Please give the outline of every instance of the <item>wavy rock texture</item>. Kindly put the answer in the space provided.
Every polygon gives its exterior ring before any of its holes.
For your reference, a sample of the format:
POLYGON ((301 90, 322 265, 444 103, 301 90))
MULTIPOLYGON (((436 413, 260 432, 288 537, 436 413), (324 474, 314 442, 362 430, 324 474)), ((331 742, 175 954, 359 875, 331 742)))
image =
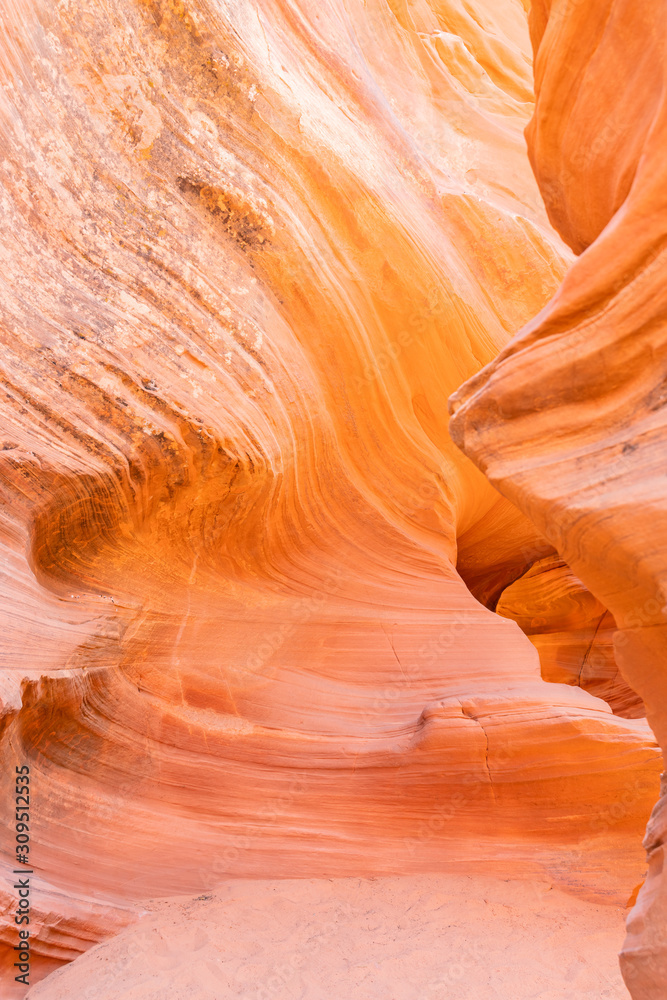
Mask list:
MULTIPOLYGON (((120 932, 146 914, 143 908, 130 905, 119 905, 79 895, 66 889, 58 890, 38 876, 32 876, 31 881, 30 925, 21 927, 30 931, 31 939, 37 942, 38 955, 31 971, 30 980, 38 979, 64 964, 71 962, 103 938, 120 932)), ((16 955, 14 948, 16 941, 14 918, 17 901, 13 885, 20 876, 13 875, 11 868, 3 866, 2 875, 4 885, 0 890, 0 967, 3 979, 3 1000, 25 995, 25 987, 14 982, 16 955)))
MULTIPOLYGON (((667 109, 664 86, 665 6, 660 1, 639 5, 620 0, 595 4, 540 1, 530 12, 537 96, 536 113, 527 132, 531 157, 552 221, 579 257, 552 301, 493 362, 454 396, 452 431, 457 441, 505 496, 519 506, 614 617, 619 629, 614 638, 616 659, 627 682, 643 698, 649 720, 664 750, 667 745, 667 513, 664 470, 666 419, 665 257, 667 204, 664 151, 667 138, 667 109)), ((630 919, 622 963, 627 983, 636 1000, 663 998, 667 979, 667 879, 663 872, 667 801, 663 794, 648 827, 649 878, 630 919)))
POLYGON ((539 651, 542 675, 545 680, 577 685, 607 702, 616 714, 630 718, 645 717, 643 701, 629 687, 620 673, 615 658, 613 646, 616 624, 612 615, 585 587, 556 554, 536 561, 522 576, 503 591, 495 606, 496 613, 516 621, 539 651))
MULTIPOLYGON (((17 763, 31 765, 33 865, 54 888, 121 907, 155 894, 198 892, 231 876, 272 877, 467 870, 545 877, 584 896, 621 905, 644 873, 638 836, 657 793, 659 754, 645 720, 614 715, 608 705, 576 687, 542 681, 536 651, 517 625, 479 604, 456 570, 457 535, 474 571, 496 597, 546 551, 526 518, 499 496, 450 440, 444 401, 553 296, 572 258, 547 222, 525 155, 522 130, 532 112, 529 44, 523 3, 302 3, 297 0, 7 2, 0 63, 2 171, 2 452, 2 761, 8 774, 17 763)), ((1 846, 13 858, 13 828, 4 826, 1 846)), ((47 926, 34 944, 50 961, 47 926)))
POLYGON ((518 518, 516 508, 507 501, 495 505, 491 517, 484 518, 458 538, 457 569, 473 594, 480 602, 498 614, 517 622, 539 652, 542 676, 545 680, 579 686, 607 702, 616 714, 631 718, 645 717, 645 708, 639 696, 630 688, 618 669, 613 646, 616 625, 613 616, 587 589, 528 520, 518 518))

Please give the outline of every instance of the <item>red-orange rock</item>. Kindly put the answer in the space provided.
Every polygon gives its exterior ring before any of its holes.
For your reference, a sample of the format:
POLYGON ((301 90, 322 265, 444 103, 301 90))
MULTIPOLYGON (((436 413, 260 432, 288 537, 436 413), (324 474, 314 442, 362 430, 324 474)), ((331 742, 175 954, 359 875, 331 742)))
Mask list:
MULTIPOLYGON (((0 45, 2 174, 2 423, 0 536, 6 573, 0 584, 2 763, 31 766, 31 863, 52 889, 110 906, 107 931, 146 896, 197 892, 239 875, 268 878, 464 871, 547 880, 583 897, 619 905, 644 874, 639 835, 658 790, 659 751, 644 719, 618 718, 606 704, 576 687, 543 682, 536 651, 517 625, 480 605, 457 572, 457 537, 477 586, 497 596, 539 556, 518 551, 513 528, 543 555, 545 532, 505 503, 449 438, 445 399, 550 300, 572 257, 548 224, 525 154, 522 131, 532 110, 528 37, 522 3, 331 3, 134 0, 14 0, 0 45)), ((13 861, 12 790, 5 788, 1 849, 13 861)), ((62 916, 55 906, 33 944, 50 961, 52 929, 62 916)), ((77 929, 104 933, 83 905, 77 929)))
MULTIPOLYGON (((614 640, 617 661, 629 685, 643 698, 650 722, 664 749, 667 745, 667 514, 664 473, 667 346, 663 317, 667 302, 664 278, 667 205, 664 152, 667 136, 664 72, 665 7, 663 3, 632 4, 627 0, 607 0, 599 5, 540 1, 530 12, 537 94, 536 112, 528 132, 530 154, 553 222, 576 252, 583 251, 551 302, 488 367, 463 387, 453 399, 452 434, 502 493, 526 513, 581 580, 614 616, 619 628, 614 640)), ((631 918, 623 962, 627 983, 636 1000, 663 997, 667 973, 667 881, 662 873, 665 832, 665 800, 657 807, 647 835, 650 875, 631 918)))
POLYGON ((538 560, 518 579, 503 591, 495 606, 496 612, 517 622, 539 652, 542 677, 547 681, 567 683, 579 686, 607 702, 616 714, 631 718, 643 717, 646 713, 641 699, 630 688, 618 670, 613 647, 616 624, 611 614, 583 585, 556 554, 538 560))

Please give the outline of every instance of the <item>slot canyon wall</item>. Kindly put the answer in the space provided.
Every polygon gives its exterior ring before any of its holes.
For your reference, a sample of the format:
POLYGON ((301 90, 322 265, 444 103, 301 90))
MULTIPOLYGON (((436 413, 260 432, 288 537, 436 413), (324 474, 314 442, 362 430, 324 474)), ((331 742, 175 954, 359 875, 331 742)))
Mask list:
MULTIPOLYGON (((579 899, 624 906, 645 877, 642 834, 658 794, 666 725, 661 700, 663 520, 660 456, 664 370, 660 320, 662 55, 639 41, 664 39, 657 2, 635 11, 623 2, 533 4, 512 0, 321 0, 51 0, 1 0, 0 172, 2 176, 0 535, 0 749, 5 777, 30 766, 33 968, 41 976, 137 920, 148 897, 199 893, 228 880, 454 873, 544 878, 579 899)), ((657 875, 640 894, 623 961, 635 1000, 654 1000, 664 902, 657 875)), ((16 866, 13 785, 4 780, 1 834, 5 875, 16 866)), ((0 898, 0 957, 10 966, 16 932, 11 887, 0 898)), ((657 807, 648 836, 654 867, 662 858, 662 811, 657 807)))
MULTIPOLYGON (((649 721, 664 750, 667 743, 667 519, 665 470, 667 343, 665 332, 665 239, 667 110, 665 102, 665 6, 660 3, 637 5, 617 0, 599 4, 538 2, 532 6, 530 22, 535 61, 536 112, 527 130, 529 154, 552 222, 578 257, 552 301, 487 368, 461 388, 452 399, 452 435, 497 488, 526 514, 614 617, 618 629, 612 637, 615 659, 624 678, 643 700, 649 721)), ((663 870, 667 807, 664 786, 645 835, 650 874, 628 923, 628 937, 620 962, 633 996, 659 999, 667 989, 667 887, 663 870)))

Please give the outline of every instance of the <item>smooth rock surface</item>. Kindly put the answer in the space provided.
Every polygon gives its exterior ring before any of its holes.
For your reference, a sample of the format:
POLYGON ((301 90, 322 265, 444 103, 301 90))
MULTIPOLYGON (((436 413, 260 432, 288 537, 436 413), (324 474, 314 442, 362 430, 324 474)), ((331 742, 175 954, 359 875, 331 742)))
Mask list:
POLYGON ((640 698, 629 686, 619 671, 613 647, 616 625, 612 615, 586 588, 559 556, 555 555, 538 560, 521 576, 502 592, 495 606, 496 614, 515 620, 539 652, 542 676, 545 680, 576 685, 607 702, 615 714, 630 718, 645 717, 645 708, 640 698))
MULTIPOLYGON (((578 257, 553 299, 491 364, 453 395, 451 434, 506 498, 520 507, 586 586, 613 615, 619 629, 614 638, 616 660, 628 684, 643 699, 649 721, 664 750, 667 746, 667 513, 664 464, 667 434, 666 238, 667 204, 665 50, 667 8, 661 0, 640 4, 619 0, 592 3, 540 0, 531 7, 531 35, 535 56, 536 112, 527 131, 530 156, 552 220, 578 257)), ((667 805, 663 797, 656 808, 647 835, 650 875, 630 921, 623 961, 628 984, 636 1000, 662 1000, 667 982, 667 878, 663 868, 667 805)))
MULTIPOLYGON (((517 624, 481 605, 457 571, 458 539, 480 586, 497 595, 556 543, 518 494, 509 505, 450 440, 445 400, 551 300, 574 257, 549 223, 525 153, 523 130, 532 113, 531 56, 525 5, 518 0, 397 3, 281 0, 11 0, 0 45, 1 310, 0 587, 0 758, 5 776, 27 762, 31 769, 31 864, 51 889, 111 907, 106 933, 116 933, 116 909, 152 896, 200 892, 221 879, 469 872, 547 879, 585 898, 621 906, 646 872, 639 837, 656 794, 661 757, 647 722, 613 715, 608 705, 573 686, 542 681, 537 652, 517 624)), ((2 786, 2 854, 14 858, 13 787, 2 786)), ((52 935, 71 903, 40 925, 34 953, 49 960, 52 935)), ((8 912, 3 941, 15 932, 8 912)))

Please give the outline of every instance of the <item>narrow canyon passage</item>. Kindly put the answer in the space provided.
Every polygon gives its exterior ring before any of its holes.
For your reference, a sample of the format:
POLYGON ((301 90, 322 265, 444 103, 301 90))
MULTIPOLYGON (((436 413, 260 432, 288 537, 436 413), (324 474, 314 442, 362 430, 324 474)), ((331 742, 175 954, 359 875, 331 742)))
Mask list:
MULTIPOLYGON (((337 926, 304 978, 282 977, 269 996, 386 996, 387 972, 345 980, 346 950, 373 904, 387 941, 409 899, 416 910, 405 947, 395 953, 396 1000, 433 996, 593 998, 602 968, 610 997, 625 995, 612 958, 622 943, 622 917, 647 873, 642 836, 659 791, 662 739, 655 691, 642 672, 630 615, 639 600, 657 629, 643 582, 658 579, 659 545, 627 593, 628 552, 642 552, 642 498, 612 492, 649 468, 655 538, 662 522, 655 442, 640 470, 634 445, 608 473, 613 406, 605 401, 604 432, 567 391, 576 362, 554 372, 532 362, 544 318, 557 360, 570 309, 592 319, 622 288, 588 289, 586 257, 601 241, 605 208, 565 208, 547 168, 543 103, 553 81, 540 38, 562 45, 581 4, 528 6, 519 0, 420 0, 410 5, 379 0, 121 0, 7 1, 2 7, 0 122, 3 231, 0 301, 2 444, 0 452, 0 753, 3 760, 1 953, 10 982, 16 941, 14 870, 17 864, 14 773, 30 771, 31 997, 212 997, 257 996, 281 950, 268 900, 284 882, 337 926), (250 979, 218 977, 232 953, 206 945, 204 979, 186 978, 187 951, 197 947, 188 907, 211 897, 210 913, 194 920, 208 943, 234 927, 233 961, 243 966, 245 919, 268 944, 250 979), (438 948, 453 924, 456 955, 465 947, 465 983, 443 983, 457 962, 451 951, 410 979, 416 955, 438 948), (470 920, 482 892, 491 898, 499 948, 482 956, 470 920), (534 921, 549 956, 536 968, 526 958, 534 921), (539 111, 528 132, 535 181, 522 132, 533 114, 533 48, 539 111), (520 343, 521 376, 502 377, 520 343)), ((649 389, 643 347, 632 399, 649 389)), ((612 333, 601 346, 606 371, 617 371, 612 333)), ((659 997, 642 971, 634 1000, 659 997)), ((628 165, 609 204, 616 212, 628 187, 628 165)), ((592 356, 579 337, 578 348, 593 392, 592 356)), ((658 396, 645 434, 658 435, 658 396)), ((305 946, 297 914, 288 931, 305 946)), ((391 949, 368 959, 379 968, 391 949)))

